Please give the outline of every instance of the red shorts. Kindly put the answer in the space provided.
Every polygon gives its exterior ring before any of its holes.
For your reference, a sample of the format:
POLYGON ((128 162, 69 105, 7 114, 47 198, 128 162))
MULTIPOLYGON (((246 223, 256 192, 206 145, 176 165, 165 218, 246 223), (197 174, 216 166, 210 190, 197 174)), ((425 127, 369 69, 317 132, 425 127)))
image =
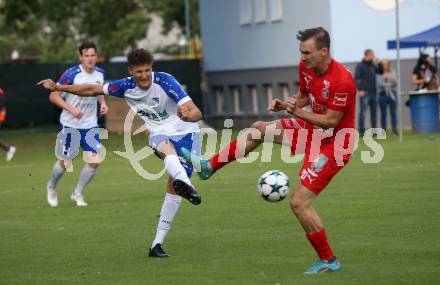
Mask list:
POLYGON ((323 138, 330 135, 326 131, 315 127, 315 126, 299 118, 280 119, 285 135, 288 135, 291 144, 291 154, 305 154, 304 161, 299 173, 301 184, 316 194, 318 194, 328 185, 331 180, 348 162, 350 156, 343 156, 343 164, 336 162, 333 140, 327 140, 317 139, 320 135, 323 138))

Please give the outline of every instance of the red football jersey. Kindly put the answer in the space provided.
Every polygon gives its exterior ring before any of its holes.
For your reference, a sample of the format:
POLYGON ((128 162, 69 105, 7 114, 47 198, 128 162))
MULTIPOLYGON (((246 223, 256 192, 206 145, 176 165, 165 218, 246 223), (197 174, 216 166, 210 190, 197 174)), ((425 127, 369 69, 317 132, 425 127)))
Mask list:
POLYGON ((328 109, 345 112, 337 127, 334 129, 333 136, 341 129, 346 128, 355 128, 356 87, 355 82, 351 74, 344 65, 332 59, 326 72, 318 76, 315 72, 314 68, 310 69, 306 67, 303 61, 300 62, 299 69, 299 73, 300 91, 304 94, 309 96, 310 100, 310 105, 314 113, 321 114, 325 114, 328 109))

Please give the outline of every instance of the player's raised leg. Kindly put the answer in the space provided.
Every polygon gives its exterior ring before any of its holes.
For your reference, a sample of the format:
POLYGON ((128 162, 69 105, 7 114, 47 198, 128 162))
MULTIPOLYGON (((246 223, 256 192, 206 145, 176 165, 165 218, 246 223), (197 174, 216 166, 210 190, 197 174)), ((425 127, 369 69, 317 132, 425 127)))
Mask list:
POLYGON ((319 260, 314 263, 304 274, 314 274, 324 272, 336 272, 341 270, 341 263, 334 255, 332 250, 328 242, 325 229, 320 217, 312 206, 312 203, 317 196, 318 195, 308 189, 304 185, 299 185, 293 193, 290 205, 293 212, 299 221, 306 233, 307 238, 315 250, 319 257, 319 260))
POLYGON ((201 198, 192 184, 188 175, 185 169, 181 163, 174 146, 169 140, 164 140, 157 146, 156 151, 159 156, 163 158, 165 167, 170 176, 173 178, 173 186, 176 193, 189 201, 193 204, 197 205, 201 203, 201 198))
POLYGON ((211 177, 215 172, 231 162, 244 157, 245 156, 265 141, 268 142, 272 142, 280 144, 282 143, 283 131, 281 121, 277 120, 278 121, 268 122, 259 121, 255 122, 251 125, 251 129, 257 130, 255 131, 261 135, 254 135, 251 133, 245 134, 232 141, 219 152, 209 159, 207 159, 202 156, 195 154, 184 148, 180 148, 185 159, 193 164, 198 173, 200 179, 205 180, 211 177))

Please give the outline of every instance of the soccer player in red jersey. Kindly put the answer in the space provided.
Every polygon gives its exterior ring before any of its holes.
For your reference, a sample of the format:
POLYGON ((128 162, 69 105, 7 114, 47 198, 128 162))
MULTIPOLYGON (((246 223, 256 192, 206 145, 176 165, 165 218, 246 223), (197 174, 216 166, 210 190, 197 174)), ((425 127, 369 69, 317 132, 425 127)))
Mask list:
POLYGON ((304 161, 299 174, 300 182, 294 191, 290 203, 292 211, 301 224, 306 233, 307 238, 320 258, 304 274, 313 274, 323 272, 335 272, 341 270, 341 263, 335 256, 328 242, 325 229, 319 215, 311 205, 314 200, 330 181, 346 164, 351 156, 356 138, 355 123, 356 86, 353 77, 345 67, 330 56, 330 36, 324 28, 318 27, 298 32, 297 38, 300 42, 301 61, 299 65, 300 91, 286 101, 274 99, 268 109, 273 112, 286 111, 294 117, 268 122, 254 122, 252 128, 258 130, 263 135, 246 134, 233 141, 218 153, 208 160, 184 150, 184 157, 199 168, 199 175, 201 179, 207 179, 215 172, 230 162, 243 157, 270 137, 276 144, 286 144, 286 138, 293 154, 304 153, 304 161), (310 105, 311 112, 302 108, 310 105))

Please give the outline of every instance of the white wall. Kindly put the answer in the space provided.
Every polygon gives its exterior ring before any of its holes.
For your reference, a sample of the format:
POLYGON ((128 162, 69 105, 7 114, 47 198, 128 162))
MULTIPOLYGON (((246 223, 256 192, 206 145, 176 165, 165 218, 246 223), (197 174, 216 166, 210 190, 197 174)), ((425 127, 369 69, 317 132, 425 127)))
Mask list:
MULTIPOLYGON (((300 58, 296 36, 297 31, 307 28, 321 26, 329 30, 332 41, 332 55, 340 62, 356 62, 360 61, 366 48, 372 48, 379 58, 395 59, 395 50, 387 50, 387 40, 395 39, 395 19, 393 11, 383 12, 375 11, 364 4, 363 0, 282 0, 284 11, 282 21, 261 23, 248 25, 240 25, 240 0, 199 0, 201 19, 201 24, 204 59, 204 67, 206 71, 216 71, 284 67, 297 65, 300 58)), ((401 7, 401 36, 408 36, 440 24, 440 0, 403 0, 401 7)), ((402 50, 402 58, 417 58, 419 53, 417 49, 402 50)), ((253 3, 272 0, 251 0, 253 3)), ((427 51, 433 53, 432 48, 427 51)))
MULTIPOLYGON (((249 25, 240 25, 240 16, 239 12, 240 2, 236 0, 200 0, 200 7, 202 39, 203 43, 204 67, 205 71, 213 71, 293 66, 298 64, 299 58, 298 42, 296 38, 297 31, 312 27, 322 26, 329 30, 330 25, 329 0, 309 0, 305 1, 287 0, 282 1, 284 9, 283 20, 274 22, 268 21, 264 23, 253 23, 249 25)), ((259 2, 255 0, 253 3, 259 2)))
MULTIPOLYGON (((372 48, 379 58, 395 59, 396 54, 395 50, 387 50, 387 40, 395 39, 395 11, 390 11, 384 12, 372 10, 361 0, 330 0, 331 14, 332 55, 341 62, 354 62, 358 61, 363 57, 363 53, 366 48, 372 48)), ((400 6, 400 33, 401 37, 412 35, 440 24, 440 0, 403 0, 400 6)), ((418 49, 405 49, 401 51, 401 58, 414 58, 418 57, 418 49)), ((433 56, 433 49, 431 48, 426 50, 433 56)))

